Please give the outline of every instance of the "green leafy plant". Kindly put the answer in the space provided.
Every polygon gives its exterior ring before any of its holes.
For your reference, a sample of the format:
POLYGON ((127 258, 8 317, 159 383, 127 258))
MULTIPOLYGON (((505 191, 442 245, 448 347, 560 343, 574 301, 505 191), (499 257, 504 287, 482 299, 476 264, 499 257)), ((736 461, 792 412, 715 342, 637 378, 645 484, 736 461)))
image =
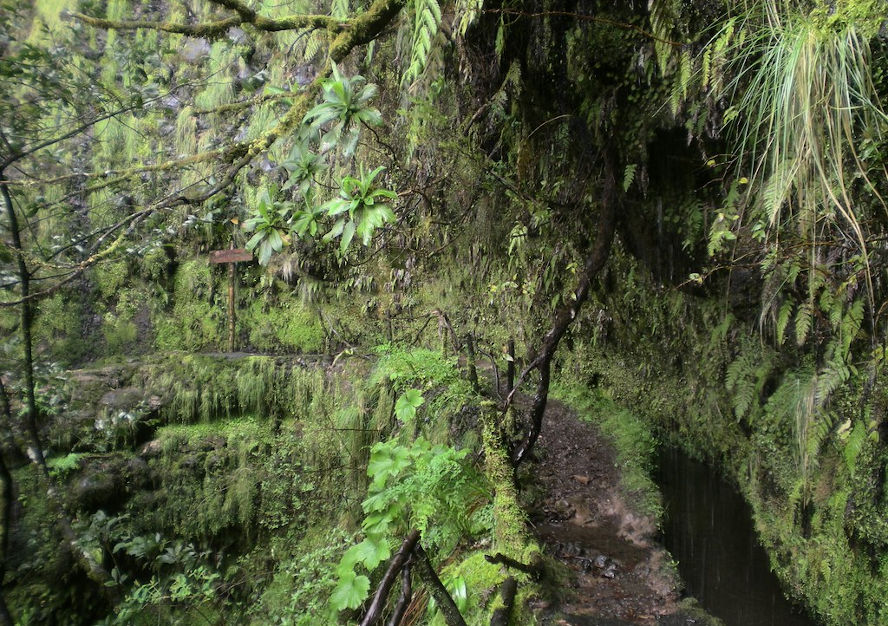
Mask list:
POLYGON ((884 5, 868 1, 841 1, 812 10, 804 3, 767 0, 752 4, 740 19, 726 21, 704 57, 704 82, 714 87, 712 93, 736 103, 725 113, 725 123, 734 131, 740 156, 740 168, 750 179, 746 194, 751 213, 745 221, 763 223, 768 242, 774 246, 792 232, 810 247, 833 233, 862 257, 867 291, 872 299, 873 288, 869 265, 865 227, 867 206, 886 207, 873 181, 885 175, 877 160, 867 162, 868 146, 881 144, 888 115, 880 104, 870 70, 872 54, 870 43, 884 19, 884 5), (733 77, 723 90, 716 88, 716 74, 723 65, 733 69, 733 77), (876 203, 857 203, 852 185, 861 185, 876 203))
POLYGON ((342 76, 337 66, 333 64, 333 77, 325 82, 323 101, 311 109, 305 116, 303 121, 315 132, 328 127, 320 139, 320 152, 324 154, 339 144, 342 144, 342 155, 347 158, 353 156, 359 138, 361 125, 378 126, 382 124, 381 114, 378 110, 369 106, 369 102, 379 91, 375 84, 366 84, 363 76, 357 75, 350 78, 342 76))
POLYGON ((272 199, 276 189, 263 189, 259 196, 254 215, 243 223, 243 227, 245 231, 254 233, 246 245, 246 250, 257 251, 257 258, 261 266, 267 265, 273 253, 280 252, 284 244, 290 242, 289 231, 289 217, 293 206, 289 203, 277 203, 272 199))
POLYGON ((281 164, 289 173, 288 179, 281 190, 286 190, 295 187, 298 193, 307 198, 310 189, 315 177, 325 169, 325 165, 321 156, 310 151, 303 141, 293 146, 288 156, 281 164))
MULTIPOLYGON (((367 471, 370 482, 368 496, 362 504, 366 516, 362 524, 364 539, 346 551, 337 568, 339 582, 331 598, 331 607, 335 610, 358 607, 369 593, 369 577, 355 571, 359 564, 370 573, 391 556, 391 544, 410 527, 421 531, 423 545, 446 554, 453 550, 460 537, 486 530, 487 518, 480 514, 488 491, 482 477, 465 461, 468 451, 440 445, 434 446, 421 437, 408 446, 392 440, 375 444, 372 449, 367 471)), ((417 394, 409 394, 414 403, 422 398, 417 394)))
POLYGON ((80 467, 80 463, 84 456, 83 454, 73 452, 64 456, 51 458, 47 459, 47 465, 52 476, 57 477, 62 477, 76 470, 80 467))
POLYGON ((365 247, 369 244, 376 230, 395 219, 395 214, 385 201, 397 199, 397 193, 377 187, 374 183, 375 179, 385 168, 381 166, 368 173, 361 169, 359 178, 347 177, 343 179, 339 197, 331 200, 325 204, 324 208, 329 216, 338 218, 334 225, 324 238, 327 242, 340 237, 340 253, 344 255, 353 238, 357 233, 365 247))
POLYGON ((405 421, 411 420, 415 417, 418 407, 422 405, 425 401, 419 390, 411 388, 404 392, 397 400, 395 406, 395 413, 398 419, 405 421))

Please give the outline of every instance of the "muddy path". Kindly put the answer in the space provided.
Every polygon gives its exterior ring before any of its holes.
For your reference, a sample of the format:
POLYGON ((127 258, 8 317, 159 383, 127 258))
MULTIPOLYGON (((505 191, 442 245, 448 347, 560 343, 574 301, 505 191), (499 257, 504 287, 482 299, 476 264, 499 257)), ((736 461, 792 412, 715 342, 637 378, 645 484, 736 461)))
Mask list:
POLYGON ((535 473, 541 494, 530 518, 547 552, 565 564, 569 575, 559 589, 558 600, 546 609, 543 623, 560 626, 712 623, 696 610, 680 605, 680 581, 670 565, 670 556, 656 540, 657 528, 655 520, 636 511, 620 489, 620 473, 613 445, 593 424, 581 422, 573 411, 556 401, 550 399, 538 447, 535 473))

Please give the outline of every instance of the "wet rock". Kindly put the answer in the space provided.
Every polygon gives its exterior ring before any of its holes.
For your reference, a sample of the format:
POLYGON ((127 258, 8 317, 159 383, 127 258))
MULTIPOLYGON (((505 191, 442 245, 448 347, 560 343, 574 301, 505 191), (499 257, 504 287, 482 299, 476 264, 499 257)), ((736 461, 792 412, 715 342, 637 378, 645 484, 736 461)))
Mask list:
POLYGON ((246 45, 250 43, 250 39, 246 32, 242 29, 238 27, 231 27, 227 32, 227 36, 231 42, 237 45, 246 45))
POLYGON ((146 461, 139 457, 133 457, 127 460, 126 469, 126 485, 127 491, 131 493, 132 491, 146 488, 151 483, 151 472, 146 461))
POLYGON ((212 453, 207 456, 205 468, 208 473, 212 473, 225 467, 226 459, 224 455, 217 453, 212 453))
POLYGON ((180 55, 185 62, 192 63, 196 63, 210 55, 210 44, 206 39, 198 38, 186 38, 180 50, 180 55))
POLYGON ((141 447, 138 453, 140 457, 148 459, 159 457, 163 451, 162 443, 158 438, 147 442, 141 447))
POLYGON ((227 444, 225 437, 218 435, 211 435, 201 440, 199 447, 200 450, 207 452, 224 448, 227 444))
POLYGON ((90 511, 94 511, 105 508, 114 508, 121 503, 123 492, 122 486, 113 475, 105 474, 92 473, 81 478, 75 483, 73 491, 73 498, 78 508, 90 511))
POLYGON ((133 387, 123 387, 125 388, 116 389, 109 391, 102 396, 99 402, 100 405, 116 410, 134 410, 141 404, 146 401, 143 390, 133 387))
POLYGON ((545 508, 545 512, 549 521, 561 521, 569 519, 574 515, 575 511, 574 507, 565 499, 561 499, 545 508))

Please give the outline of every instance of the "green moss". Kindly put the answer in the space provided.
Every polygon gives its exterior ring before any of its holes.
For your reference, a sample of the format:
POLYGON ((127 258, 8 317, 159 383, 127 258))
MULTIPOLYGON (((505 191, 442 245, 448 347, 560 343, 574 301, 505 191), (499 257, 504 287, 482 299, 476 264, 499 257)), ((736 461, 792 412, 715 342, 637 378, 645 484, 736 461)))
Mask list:
POLYGON ((103 319, 102 328, 109 354, 123 354, 127 352, 137 340, 138 336, 138 330, 135 324, 130 320, 116 317, 111 314, 107 314, 103 319))
POLYGON ((76 9, 76 0, 37 0, 34 2, 35 14, 30 34, 28 38, 28 43, 32 45, 38 45, 52 40, 52 35, 46 33, 52 33, 59 29, 62 24, 61 15, 63 11, 76 9))
POLYGON ((159 350, 182 350, 199 351, 216 348, 227 343, 226 316, 224 306, 218 305, 212 300, 212 278, 209 265, 203 260, 190 260, 179 265, 173 277, 172 311, 156 310, 152 316, 152 322, 155 329, 155 344, 159 350))
POLYGON ((327 391, 324 371, 319 368, 304 368, 284 360, 278 361, 271 357, 251 357, 231 358, 175 353, 154 362, 146 364, 135 374, 138 385, 164 398, 161 416, 167 423, 185 423, 208 422, 244 414, 253 414, 302 418, 310 416, 318 402, 323 402, 327 391))
POLYGON ((79 361, 89 350, 88 338, 82 336, 82 303, 65 293, 57 293, 39 302, 33 332, 35 343, 42 351, 49 354, 52 359, 66 364, 79 361))
POLYGON ((250 345, 263 352, 319 353, 323 351, 326 341, 326 334, 316 311, 294 299, 288 298, 283 302, 274 306, 268 306, 260 300, 255 300, 241 317, 240 327, 248 333, 250 345))

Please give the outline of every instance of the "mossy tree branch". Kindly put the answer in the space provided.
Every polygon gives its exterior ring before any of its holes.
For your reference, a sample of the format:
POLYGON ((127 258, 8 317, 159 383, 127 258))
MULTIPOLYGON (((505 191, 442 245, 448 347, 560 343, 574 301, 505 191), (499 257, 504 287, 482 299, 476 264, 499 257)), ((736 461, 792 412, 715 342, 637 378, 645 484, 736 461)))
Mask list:
POLYGON ((324 15, 295 15, 274 19, 263 17, 250 10, 247 17, 243 14, 214 21, 196 24, 187 24, 159 21, 127 20, 112 20, 90 16, 77 12, 71 13, 71 17, 93 27, 108 30, 130 30, 147 29, 199 38, 217 38, 227 33, 230 28, 248 24, 260 31, 273 32, 301 29, 322 29, 335 34, 339 33, 348 28, 350 22, 324 15))

